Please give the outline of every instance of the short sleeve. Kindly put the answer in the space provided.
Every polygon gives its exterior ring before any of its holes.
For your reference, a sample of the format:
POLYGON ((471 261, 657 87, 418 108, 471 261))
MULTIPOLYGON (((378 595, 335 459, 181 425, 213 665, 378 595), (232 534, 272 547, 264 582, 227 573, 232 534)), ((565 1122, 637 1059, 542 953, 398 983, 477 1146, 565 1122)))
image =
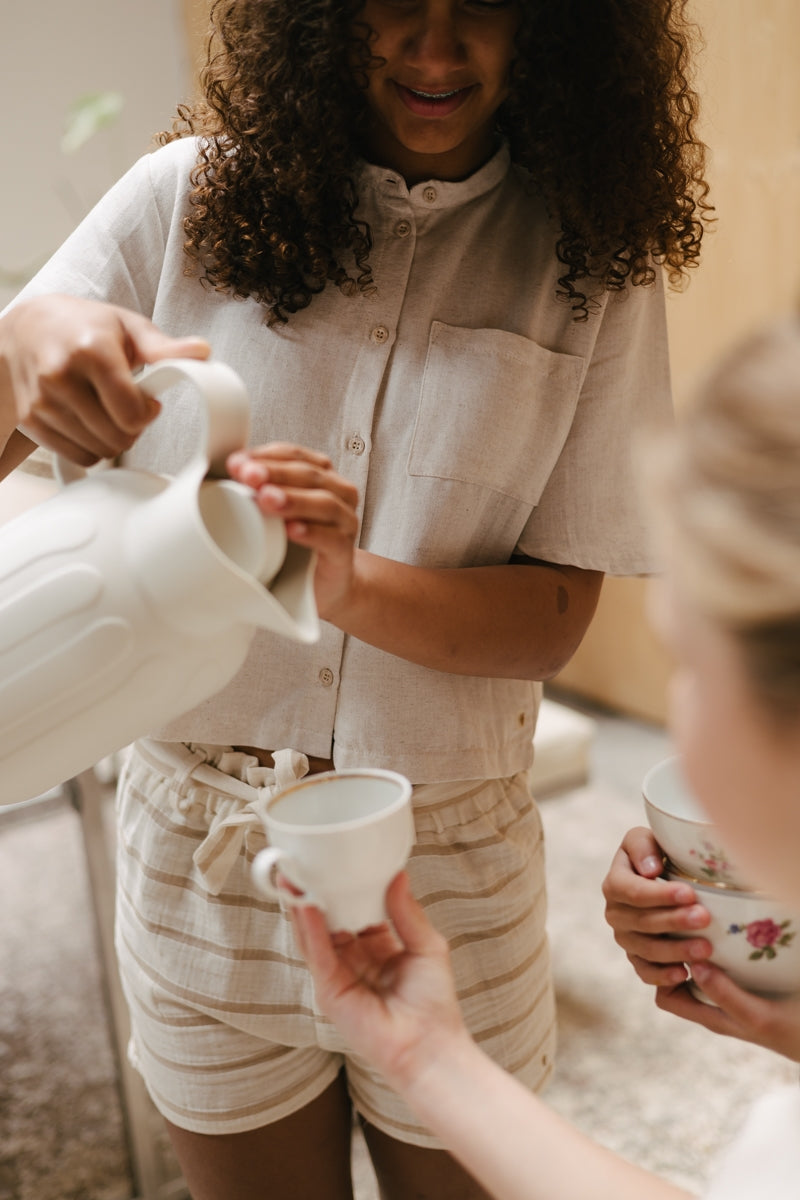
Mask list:
POLYGON ((540 499, 518 541, 517 551, 528 556, 618 575, 644 575, 656 569, 636 461, 643 433, 666 429, 673 420, 663 280, 658 270, 655 285, 630 287, 623 293, 610 293, 601 317, 588 317, 600 323, 581 389, 571 429, 540 499))
POLYGON ((60 293, 116 304, 151 316, 163 268, 166 245, 171 223, 180 212, 195 151, 193 140, 173 143, 139 159, 98 202, 49 260, 15 298, 12 303, 35 296, 60 293))

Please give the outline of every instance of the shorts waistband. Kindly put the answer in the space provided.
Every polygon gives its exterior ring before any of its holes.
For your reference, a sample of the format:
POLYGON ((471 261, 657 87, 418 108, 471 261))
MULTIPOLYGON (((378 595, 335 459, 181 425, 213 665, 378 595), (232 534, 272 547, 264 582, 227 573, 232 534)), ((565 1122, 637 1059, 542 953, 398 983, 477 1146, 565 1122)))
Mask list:
POLYGON ((213 895, 219 894, 251 833, 257 832, 263 841, 265 808, 274 794, 308 773, 308 761, 305 754, 289 749, 274 752, 274 767, 262 766, 256 757, 230 747, 166 742, 144 737, 136 742, 135 751, 145 762, 168 779, 170 799, 178 812, 199 811, 208 822, 208 833, 192 857, 207 889, 213 895))
MULTIPOLYGON (((137 750, 149 765, 168 775, 191 779, 195 785, 203 786, 249 803, 266 783, 273 782, 268 776, 274 776, 279 767, 264 767, 255 757, 231 747, 159 741, 151 738, 142 738, 136 742, 137 750), (247 775, 254 783, 238 776, 238 770, 247 775)), ((296 751, 290 751, 297 759, 301 772, 289 778, 299 778, 306 773, 305 756, 296 751)))

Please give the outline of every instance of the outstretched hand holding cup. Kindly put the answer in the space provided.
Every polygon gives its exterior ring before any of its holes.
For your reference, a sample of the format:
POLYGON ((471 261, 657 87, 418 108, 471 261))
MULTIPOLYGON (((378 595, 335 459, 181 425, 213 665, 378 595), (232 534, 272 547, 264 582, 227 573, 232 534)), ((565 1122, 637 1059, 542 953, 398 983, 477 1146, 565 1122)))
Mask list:
POLYGON ((391 923, 367 930, 356 937, 332 936, 321 913, 310 907, 297 908, 293 915, 296 940, 313 976, 316 1001, 323 1013, 336 1024, 350 1046, 376 1067, 396 1090, 414 1089, 420 1074, 440 1055, 445 1058, 457 1048, 471 1056, 474 1049, 465 1026, 457 998, 447 942, 434 926, 412 893, 407 873, 402 871, 392 880, 385 900, 391 923))
POLYGON ((330 930, 355 932, 386 922, 385 894, 389 884, 406 863, 415 838, 411 801, 411 783, 401 775, 380 769, 356 769, 308 776, 276 794, 269 802, 264 819, 269 846, 257 855, 252 866, 254 882, 262 893, 289 906, 312 905, 323 910, 330 930), (297 890, 295 894, 277 882, 276 870, 297 890))

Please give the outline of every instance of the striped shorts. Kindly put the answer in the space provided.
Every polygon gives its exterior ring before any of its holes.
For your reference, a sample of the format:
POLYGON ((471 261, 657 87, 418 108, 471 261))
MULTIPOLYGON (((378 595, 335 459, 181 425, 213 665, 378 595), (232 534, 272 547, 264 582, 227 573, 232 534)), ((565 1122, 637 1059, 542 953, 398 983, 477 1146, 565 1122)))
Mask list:
MULTIPOLYGON (((216 1134, 253 1130, 289 1115, 318 1097, 344 1067, 352 1102, 363 1118, 391 1137, 423 1147, 442 1146, 364 1060, 352 1053, 333 1025, 316 1008, 310 975, 297 951, 287 913, 257 893, 249 877, 252 858, 266 844, 259 811, 269 794, 307 769, 306 757, 289 750, 276 753, 274 770, 231 748, 142 741, 135 745, 121 776, 118 794, 117 954, 131 1019, 131 1059, 142 1074, 156 1107, 174 1124, 194 1132, 216 1134)), ((555 1012, 545 928, 545 883, 542 827, 524 772, 506 779, 418 785, 413 796, 417 839, 408 868, 413 890, 450 945, 459 996, 468 1027, 484 1051, 531 1089, 539 1089, 553 1071, 555 1012)))

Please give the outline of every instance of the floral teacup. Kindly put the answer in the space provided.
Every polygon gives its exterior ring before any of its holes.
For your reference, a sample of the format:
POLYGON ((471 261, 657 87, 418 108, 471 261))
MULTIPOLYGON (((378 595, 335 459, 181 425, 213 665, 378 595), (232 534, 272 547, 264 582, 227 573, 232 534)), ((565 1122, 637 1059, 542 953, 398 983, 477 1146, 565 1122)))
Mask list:
POLYGON ((678 869, 701 881, 742 890, 748 890, 748 883, 725 849, 715 827, 691 794, 681 772, 678 757, 671 757, 657 764, 646 775, 642 785, 647 821, 665 855, 678 869))
POLYGON ((696 892, 698 900, 711 913, 711 925, 698 932, 713 943, 711 961, 726 972, 737 983, 748 991, 769 995, 800 993, 800 913, 781 902, 760 893, 740 891, 705 883, 686 875, 669 864, 665 874, 667 878, 688 881, 696 892))

